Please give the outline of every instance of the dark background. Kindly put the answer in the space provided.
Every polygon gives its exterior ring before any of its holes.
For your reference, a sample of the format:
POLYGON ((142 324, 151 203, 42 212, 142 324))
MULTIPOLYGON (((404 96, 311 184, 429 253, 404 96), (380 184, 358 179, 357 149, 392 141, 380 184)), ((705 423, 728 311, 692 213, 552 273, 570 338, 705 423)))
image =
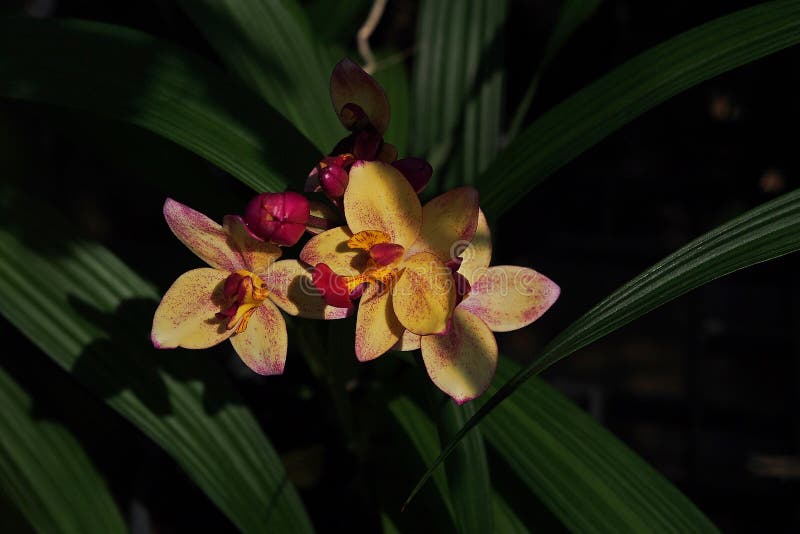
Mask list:
MULTIPOLYGON (((561 362, 545 373, 545 378, 571 396, 686 493, 725 532, 792 532, 800 528, 800 415, 800 292, 797 254, 730 275, 682 297, 561 362)), ((531 328, 498 336, 502 350, 523 362, 529 361, 548 340, 621 284, 693 238, 740 213, 799 186, 797 148, 799 49, 789 49, 714 79, 668 101, 595 146, 538 187, 497 223, 494 264, 530 265, 560 284, 563 294, 553 309, 531 328)), ((169 233, 159 214, 165 196, 174 196, 215 218, 240 209, 250 193, 244 185, 180 149, 135 128, 53 108, 0 100, 0 162, 5 169, 34 171, 40 182, 19 183, 68 216, 84 235, 102 242, 163 291, 194 259, 169 233), (202 187, 174 192, 163 178, 173 173, 194 173, 202 187)), ((34 395, 40 415, 68 421, 104 473, 125 514, 150 520, 163 532, 232 528, 164 453, 132 427, 82 389, 4 320, 0 320, 4 346, 0 363, 34 395)), ((354 514, 363 500, 349 474, 354 460, 333 435, 336 423, 325 411, 300 356, 290 353, 286 376, 262 380, 240 372, 227 345, 197 356, 223 359, 278 450, 286 456, 317 528, 331 532, 342 526, 368 531, 375 527, 375 517, 332 519, 333 513, 354 514), (277 414, 262 408, 273 402, 286 407, 277 414)), ((548 69, 527 122, 626 59, 675 34, 754 2, 650 2, 608 0, 573 37, 548 69)), ((216 61, 216 57, 177 6, 169 1, 110 2, 102 0, 64 0, 53 3, 53 16, 100 20, 137 28, 185 46, 216 61)), ((506 30, 507 104, 510 116, 526 86, 558 11, 559 1, 512 1, 506 30)), ((406 48, 414 42, 415 1, 392 0, 372 42, 406 48)), ((24 173, 9 172, 9 182, 24 173)))

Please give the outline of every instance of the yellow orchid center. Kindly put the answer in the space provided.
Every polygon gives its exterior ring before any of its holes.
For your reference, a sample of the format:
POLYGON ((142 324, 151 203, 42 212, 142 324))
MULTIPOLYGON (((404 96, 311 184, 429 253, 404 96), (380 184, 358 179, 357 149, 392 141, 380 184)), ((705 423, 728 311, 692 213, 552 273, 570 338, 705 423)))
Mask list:
POLYGON ((349 248, 358 249, 366 251, 370 257, 362 274, 345 278, 345 282, 350 292, 363 283, 378 282, 384 285, 389 285, 399 276, 398 265, 406 250, 400 245, 390 242, 390 236, 384 232, 375 230, 366 230, 355 233, 347 242, 349 248))
POLYGON ((247 270, 238 270, 226 279, 223 286, 224 305, 222 310, 216 314, 218 318, 226 320, 226 326, 228 330, 235 328, 235 333, 242 333, 247 327, 248 321, 254 312, 264 301, 268 297, 269 292, 261 278, 247 270))

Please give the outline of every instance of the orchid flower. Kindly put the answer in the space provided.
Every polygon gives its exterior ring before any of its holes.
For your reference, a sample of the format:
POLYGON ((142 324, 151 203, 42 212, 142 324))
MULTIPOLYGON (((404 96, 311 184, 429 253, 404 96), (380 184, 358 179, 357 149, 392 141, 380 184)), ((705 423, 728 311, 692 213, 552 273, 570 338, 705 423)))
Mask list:
POLYGON ((440 335, 418 335, 406 331, 394 349, 399 350, 412 350, 420 348, 424 364, 430 377, 437 387, 453 398, 460 405, 479 396, 489 387, 497 366, 498 350, 493 332, 506 332, 524 327, 541 317, 556 301, 560 293, 560 287, 543 275, 531 269, 517 266, 490 266, 491 242, 489 227, 484 216, 480 211, 477 232, 462 256, 463 260, 456 274, 465 280, 465 284, 459 284, 461 300, 454 309, 451 329, 440 335))
POLYGON ((383 136, 387 130, 390 118, 390 107, 386 93, 377 81, 351 60, 343 59, 334 67, 330 82, 330 95, 334 110, 342 125, 352 133, 340 141, 329 156, 323 158, 309 174, 304 191, 311 192, 323 191, 337 206, 349 183, 349 169, 357 161, 381 161, 392 164, 408 179, 415 191, 419 192, 426 186, 432 175, 433 169, 425 160, 418 158, 405 158, 397 161, 398 152, 395 146, 384 141, 383 136))
POLYGON ((242 361, 256 373, 264 375, 282 374, 287 350, 286 324, 278 308, 289 314, 315 318, 334 319, 346 316, 348 310, 328 306, 313 288, 311 276, 306 267, 296 260, 275 261, 281 256, 281 249, 252 235, 241 217, 228 215, 221 226, 202 214, 169 198, 164 204, 164 215, 167 223, 177 238, 210 267, 191 270, 180 276, 165 294, 155 313, 151 336, 154 346, 163 349, 182 347, 190 349, 208 348, 229 339, 242 361))
POLYGON ((356 161, 350 170, 349 184, 342 198, 347 225, 328 230, 311 238, 301 252, 300 259, 314 267, 314 285, 322 291, 327 303, 347 309, 352 307, 351 298, 361 297, 357 318, 355 350, 359 361, 371 360, 383 354, 399 341, 406 330, 418 335, 442 334, 447 330, 456 299, 450 262, 461 253, 476 231, 479 210, 477 190, 470 187, 458 188, 435 198, 422 207, 416 192, 407 179, 394 166, 381 162, 356 161))

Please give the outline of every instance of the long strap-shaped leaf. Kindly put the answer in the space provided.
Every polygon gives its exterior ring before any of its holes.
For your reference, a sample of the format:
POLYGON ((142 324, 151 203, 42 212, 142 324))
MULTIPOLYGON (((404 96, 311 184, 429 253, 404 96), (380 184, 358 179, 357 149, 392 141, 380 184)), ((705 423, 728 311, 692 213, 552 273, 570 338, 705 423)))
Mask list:
POLYGON ((292 0, 182 0, 181 5, 222 58, 226 65, 288 119, 315 144, 320 151, 327 153, 345 133, 332 109, 328 92, 328 81, 333 64, 326 63, 319 53, 319 47, 300 7, 292 0))
POLYGON ((156 352, 147 338, 157 296, 155 290, 109 251, 97 244, 72 240, 61 232, 71 226, 55 219, 51 206, 44 209, 23 197, 3 200, 13 207, 0 210, 4 222, 0 231, 0 312, 43 351, 168 452, 216 504, 243 532, 310 532, 312 528, 293 486, 288 481, 282 464, 251 413, 207 355, 185 351, 156 352))
POLYGON ((535 361, 506 382, 476 413, 447 445, 412 492, 409 500, 429 477, 431 473, 452 451, 463 436, 526 381, 554 363, 671 300, 710 281, 735 271, 800 249, 800 188, 752 210, 698 238, 639 275, 602 301, 555 338, 535 361))
POLYGON ((725 16, 675 37, 639 55, 550 110, 524 131, 502 152, 477 182, 482 196, 482 207, 487 215, 494 218, 502 214, 556 170, 631 120, 674 95, 707 79, 800 42, 800 2, 796 0, 781 0, 763 4, 725 16))
MULTIPOLYGON (((528 532, 521 520, 511 508, 495 490, 486 495, 482 495, 486 502, 477 504, 474 511, 463 511, 463 496, 452 493, 469 491, 469 488, 453 488, 451 484, 460 482, 452 479, 450 485, 443 472, 436 472, 433 476, 436 487, 444 502, 448 512, 462 532, 470 528, 475 529, 483 524, 487 528, 481 532, 495 532, 502 534, 509 532, 528 532), (471 517, 473 514, 487 511, 493 515, 492 520, 487 522, 471 517), (456 501, 462 500, 461 505, 456 501), (463 517, 457 516, 464 513, 463 517)), ((407 435, 423 462, 429 463, 436 457, 440 443, 440 434, 431 418, 413 401, 408 396, 397 396, 389 402, 388 408, 396 423, 407 435)), ((481 476, 480 471, 485 470, 486 466, 475 466, 479 472, 477 476, 481 476)), ((463 469, 472 469, 473 466, 459 465, 463 469)), ((465 473, 464 477, 474 477, 474 474, 465 473)), ((480 461, 485 462, 485 457, 480 461)))
POLYGON ((549 37, 541 60, 535 71, 531 80, 513 116, 507 133, 507 137, 509 141, 515 138, 530 108, 539 86, 542 75, 558 52, 570 37, 595 11, 603 0, 565 0, 561 7, 558 20, 549 37))
MULTIPOLYGON (((592 418, 539 378, 534 378, 521 386, 516 394, 496 408, 492 416, 484 420, 481 430, 488 442, 509 465, 513 471, 572 532, 707 532, 717 530, 696 507, 661 475, 592 418)), ((499 383, 507 382, 519 371, 520 366, 506 358, 501 358, 496 377, 499 383)), ((497 392, 497 387, 493 387, 489 393, 497 392)))
POLYGON ((132 123, 179 144, 220 167, 256 190, 283 190, 292 181, 307 174, 308 161, 315 161, 319 154, 295 128, 261 99, 211 64, 179 48, 137 31, 101 23, 72 20, 38 20, 12 17, 0 19, 0 96, 58 105, 132 123))
POLYGON ((488 166, 499 149, 500 127, 505 72, 500 65, 503 28, 507 11, 507 2, 503 0, 426 0, 421 4, 417 30, 418 52, 415 64, 413 95, 413 122, 412 151, 417 155, 428 155, 436 171, 433 180, 441 180, 442 165, 450 157, 447 182, 451 185, 473 182, 480 172, 488 166))
POLYGON ((67 429, 55 422, 35 419, 32 414, 32 400, 4 370, 0 369, 0 472, 0 492, 5 493, 38 532, 80 534, 88 532, 125 533, 126 528, 115 504, 102 479, 77 441, 67 429))

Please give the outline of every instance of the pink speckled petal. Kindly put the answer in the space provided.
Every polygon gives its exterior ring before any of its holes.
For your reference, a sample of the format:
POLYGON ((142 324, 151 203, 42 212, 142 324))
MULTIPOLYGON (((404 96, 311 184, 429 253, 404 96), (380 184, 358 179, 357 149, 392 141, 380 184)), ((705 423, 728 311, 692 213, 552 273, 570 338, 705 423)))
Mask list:
POLYGON ((354 276, 360 274, 365 267, 369 257, 363 250, 353 249, 348 246, 348 242, 353 235, 345 226, 328 230, 311 238, 305 245, 300 254, 300 259, 311 266, 323 263, 327 265, 337 274, 343 276, 354 276))
POLYGON ((401 339, 390 349, 396 351, 410 351, 415 350, 420 348, 421 336, 413 333, 407 330, 406 329, 401 337, 401 339))
POLYGON ((422 216, 423 223, 420 235, 409 254, 425 251, 435 254, 444 262, 452 260, 459 256, 469 244, 476 232, 479 211, 477 190, 472 187, 466 186, 449 191, 432 199, 423 207, 422 216))
POLYGON ((352 129, 354 125, 342 111, 345 105, 349 103, 355 104, 363 110, 373 127, 381 134, 386 132, 390 117, 390 108, 387 96, 381 86, 357 64, 348 59, 343 59, 334 67, 330 82, 330 93, 333 106, 335 111, 346 128, 352 129))
POLYGON ((464 250, 461 256, 462 262, 458 270, 459 273, 463 276, 472 284, 488 269, 491 260, 492 248, 490 227, 483 212, 479 209, 477 228, 474 236, 468 247, 464 250))
POLYGON ((350 181, 344 196, 344 210, 349 229, 354 233, 365 231, 381 231, 390 236, 389 242, 408 248, 417 238, 422 224, 422 208, 416 193, 408 182, 399 171, 390 165, 375 161, 371 162, 357 161, 350 170, 350 181))
POLYGON ((165 349, 180 347, 192 349, 202 349, 216 345, 232 335, 233 330, 227 330, 222 322, 214 316, 221 309, 223 283, 229 273, 209 268, 199 268, 183 274, 172 285, 162 299, 154 315, 151 337, 154 347, 165 349))
POLYGON ((421 342, 421 353, 428 374, 437 387, 454 399, 460 405, 481 395, 490 385, 496 369, 498 354, 498 348, 493 333, 478 317, 459 307, 454 312, 451 328, 443 335, 423 336, 421 342))
POLYGON ((184 205, 172 199, 167 199, 164 205, 163 212, 167 223, 177 238, 202 260, 212 267, 229 272, 247 268, 241 255, 230 246, 228 235, 221 226, 203 214, 184 205))
POLYGON ((472 285, 471 291, 465 300, 457 307, 471 312, 482 319, 492 331, 502 332, 519 329, 535 321, 549 309, 559 296, 560 288, 548 278, 531 269, 517 266, 496 266, 488 268, 472 285))
POLYGON ((282 260, 272 264, 263 277, 266 286, 269 291, 269 298, 284 311, 290 315, 318 319, 338 319, 346 317, 351 310, 326 305, 319 291, 312 283, 311 269, 296 260, 282 260))
POLYGON ((404 269, 393 290, 393 309, 403 326, 410 331, 419 335, 437 334, 446 331, 448 320, 455 304, 456 293, 450 269, 433 254, 425 252, 414 255, 400 264, 404 269))
POLYGON ((363 362, 377 358, 386 352, 400 339, 404 329, 392 310, 392 294, 389 288, 380 288, 380 284, 371 284, 367 288, 361 298, 358 310, 355 341, 355 350, 358 360, 363 362))
POLYGON ((285 321, 277 307, 267 299, 261 306, 257 307, 250 318, 246 328, 243 332, 236 334, 230 338, 232 345, 243 362, 253 371, 262 375, 282 375, 286 358, 288 343, 288 337, 285 321))
POLYGON ((223 220, 223 229, 228 236, 228 244, 237 252, 245 266, 245 269, 259 275, 263 274, 271 264, 277 260, 282 254, 281 250, 278 246, 255 237, 248 229, 240 216, 232 215, 226 215, 223 220))

